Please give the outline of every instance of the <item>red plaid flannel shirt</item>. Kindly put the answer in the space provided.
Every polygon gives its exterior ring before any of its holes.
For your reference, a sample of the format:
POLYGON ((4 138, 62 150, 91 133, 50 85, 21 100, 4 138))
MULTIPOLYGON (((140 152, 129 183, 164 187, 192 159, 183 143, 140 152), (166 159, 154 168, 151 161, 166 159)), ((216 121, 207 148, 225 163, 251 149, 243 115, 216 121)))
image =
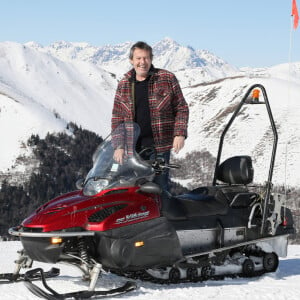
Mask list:
MULTIPOLYGON (((168 71, 161 69, 152 68, 149 83, 148 92, 152 131, 157 152, 161 153, 170 150, 172 147, 174 136, 183 136, 187 137, 187 131, 189 111, 188 106, 184 98, 177 79, 174 74, 168 71)), ((135 106, 134 102, 132 85, 134 84, 134 69, 131 69, 119 83, 116 92, 112 114, 112 129, 113 131, 120 123, 134 121, 135 106)))

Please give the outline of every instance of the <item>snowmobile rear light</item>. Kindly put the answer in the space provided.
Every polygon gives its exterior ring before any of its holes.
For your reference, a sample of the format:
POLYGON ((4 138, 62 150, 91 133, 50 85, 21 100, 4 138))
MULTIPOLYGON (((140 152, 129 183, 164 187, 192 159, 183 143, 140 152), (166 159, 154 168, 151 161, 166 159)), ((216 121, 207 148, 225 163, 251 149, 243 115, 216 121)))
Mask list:
POLYGON ((144 246, 144 241, 136 241, 135 243, 135 247, 140 247, 144 246))
POLYGON ((287 226, 288 225, 288 221, 287 217, 284 217, 282 221, 282 226, 287 226))
POLYGON ((59 237, 52 237, 51 240, 51 244, 55 245, 60 244, 63 242, 63 239, 59 237))

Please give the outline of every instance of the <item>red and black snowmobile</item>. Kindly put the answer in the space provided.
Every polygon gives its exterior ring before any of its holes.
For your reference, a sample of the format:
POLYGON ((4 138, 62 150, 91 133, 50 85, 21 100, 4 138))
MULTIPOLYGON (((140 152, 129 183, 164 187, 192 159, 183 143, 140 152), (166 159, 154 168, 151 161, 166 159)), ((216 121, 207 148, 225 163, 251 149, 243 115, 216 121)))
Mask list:
POLYGON ((159 159, 143 160, 143 153, 136 153, 134 149, 138 134, 138 129, 135 123, 124 123, 100 145, 93 157, 94 165, 83 182, 77 184, 80 189, 58 197, 44 204, 23 221, 21 225, 10 229, 9 234, 20 237, 23 246, 15 273, 2 278, 16 281, 22 276, 30 290, 38 296, 48 299, 87 298, 99 295, 123 293, 135 289, 136 285, 130 281, 120 288, 104 292, 95 289, 97 279, 102 270, 109 271, 125 276, 162 283, 172 283, 203 280, 228 276, 257 276, 267 272, 274 272, 277 268, 280 256, 286 256, 288 240, 288 235, 294 233, 291 211, 285 207, 285 196, 272 191, 272 176, 277 144, 277 133, 266 92, 262 85, 254 85, 247 92, 237 107, 221 136, 212 185, 199 187, 183 195, 172 196, 164 192, 153 181, 155 174, 176 166, 166 164, 159 159), (254 173, 251 156, 240 154, 220 162, 225 135, 244 105, 265 105, 274 137, 269 173, 265 187, 253 185, 254 173), (73 293, 59 294, 47 285, 45 277, 58 275, 57 268, 47 273, 40 269, 33 269, 20 276, 21 267, 31 267, 32 260, 54 264, 62 262, 74 265, 82 270, 84 278, 90 280, 89 290, 73 293), (127 154, 122 165, 116 163, 113 158, 114 148, 122 145, 127 154), (41 277, 45 290, 37 286, 31 280, 41 277), (263 92, 260 98, 252 98, 251 93, 255 88, 263 92))

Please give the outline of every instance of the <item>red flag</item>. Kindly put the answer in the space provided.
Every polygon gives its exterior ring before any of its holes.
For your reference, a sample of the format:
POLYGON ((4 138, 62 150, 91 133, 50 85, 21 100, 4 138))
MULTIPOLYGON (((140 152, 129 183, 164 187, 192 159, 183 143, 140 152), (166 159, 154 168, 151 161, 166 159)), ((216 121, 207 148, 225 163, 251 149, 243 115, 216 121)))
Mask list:
POLYGON ((298 24, 299 20, 299 16, 297 7, 296 0, 293 0, 292 3, 292 10, 291 14, 294 18, 293 27, 295 29, 297 29, 298 24))

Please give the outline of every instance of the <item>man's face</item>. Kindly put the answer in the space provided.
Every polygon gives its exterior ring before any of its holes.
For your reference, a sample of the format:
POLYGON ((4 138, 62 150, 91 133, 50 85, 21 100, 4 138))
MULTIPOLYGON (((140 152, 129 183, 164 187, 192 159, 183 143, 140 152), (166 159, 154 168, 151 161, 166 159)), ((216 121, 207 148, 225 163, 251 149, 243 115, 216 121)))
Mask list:
POLYGON ((147 78, 149 70, 151 66, 152 62, 149 51, 144 50, 142 49, 136 48, 133 53, 133 57, 130 61, 133 66, 136 72, 136 79, 139 80, 143 80, 147 78))

